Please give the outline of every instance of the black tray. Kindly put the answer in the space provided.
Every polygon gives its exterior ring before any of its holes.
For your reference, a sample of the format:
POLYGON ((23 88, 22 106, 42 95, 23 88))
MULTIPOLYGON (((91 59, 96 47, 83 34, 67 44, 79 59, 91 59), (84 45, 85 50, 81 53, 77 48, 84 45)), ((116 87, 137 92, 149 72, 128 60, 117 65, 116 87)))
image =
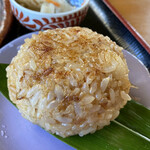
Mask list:
MULTIPOLYGON (((82 23, 81 26, 83 27, 87 27, 104 35, 106 35, 108 36, 119 45, 123 47, 126 50, 130 52, 143 62, 143 63, 148 69, 150 72, 150 56, 149 54, 144 48, 136 39, 130 32, 121 22, 106 5, 103 1, 104 0, 90 0, 90 6, 87 15, 85 19, 82 23)), ((24 34, 32 32, 22 26, 15 18, 11 29, 3 43, 3 45, 4 45, 10 41, 24 34)))

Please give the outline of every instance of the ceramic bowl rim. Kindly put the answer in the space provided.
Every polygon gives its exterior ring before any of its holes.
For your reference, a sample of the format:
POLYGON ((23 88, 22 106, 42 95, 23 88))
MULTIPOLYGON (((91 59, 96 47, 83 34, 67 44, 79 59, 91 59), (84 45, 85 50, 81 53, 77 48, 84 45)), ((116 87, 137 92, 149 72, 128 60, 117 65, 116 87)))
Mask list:
POLYGON ((27 11, 26 12, 28 11, 28 13, 40 16, 47 16, 47 17, 51 16, 56 17, 54 16, 58 17, 56 16, 68 15, 72 14, 81 10, 88 5, 90 0, 85 0, 84 4, 80 7, 74 9, 70 11, 63 12, 59 13, 42 13, 37 11, 31 10, 27 8, 24 7, 18 3, 14 0, 10 0, 11 3, 14 3, 12 4, 18 7, 23 11, 27 11))

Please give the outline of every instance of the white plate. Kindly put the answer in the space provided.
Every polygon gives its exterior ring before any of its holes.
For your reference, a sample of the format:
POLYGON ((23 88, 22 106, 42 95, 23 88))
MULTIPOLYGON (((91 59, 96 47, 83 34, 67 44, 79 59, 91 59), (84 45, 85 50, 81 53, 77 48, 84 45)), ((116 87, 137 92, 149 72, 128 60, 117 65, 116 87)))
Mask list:
MULTIPOLYGON (((73 150, 73 148, 62 142, 38 126, 31 123, 22 117, 21 116, 17 109, 5 98, 0 94, 0 150, 61 150, 73 150)), ((147 107, 150 107, 150 91, 149 93, 150 87, 150 77, 149 73, 143 64, 135 57, 126 51, 124 51, 124 54, 127 60, 127 63, 130 70, 129 76, 131 83, 139 88, 137 89, 131 89, 131 96, 139 98, 141 103, 147 107)), ((25 35, 11 42, 5 46, 0 50, 0 63, 10 63, 12 57, 16 55, 18 50, 19 50, 20 45, 24 43, 24 39, 30 37, 31 37, 31 33, 26 35, 25 35)))

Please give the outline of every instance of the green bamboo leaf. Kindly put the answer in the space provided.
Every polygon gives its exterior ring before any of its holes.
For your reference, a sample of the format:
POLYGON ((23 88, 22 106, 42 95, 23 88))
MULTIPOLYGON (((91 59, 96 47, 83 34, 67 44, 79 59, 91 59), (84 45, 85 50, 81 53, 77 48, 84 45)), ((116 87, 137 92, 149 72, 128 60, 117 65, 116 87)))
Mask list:
POLYGON ((142 105, 134 101, 130 101, 124 108, 125 109, 122 109, 119 116, 116 120, 122 124, 135 131, 138 132, 143 135, 147 137, 148 138, 150 138, 150 110, 146 108, 142 105))
POLYGON ((6 70, 5 70, 8 65, 6 64, 0 64, 0 91, 8 100, 9 98, 9 96, 7 86, 7 81, 6 74, 6 70))
MULTIPOLYGON (((79 150, 150 150, 150 117, 149 119, 150 114, 150 110, 139 104, 133 101, 130 101, 121 111, 119 117, 108 126, 107 126, 93 134, 89 134, 83 137, 75 136, 73 136, 65 138, 59 137, 61 136, 53 135, 57 138, 70 145, 79 150)), ((9 99, 7 85, 6 73, 5 68, 8 66, 4 64, 0 64, 0 90, 3 95, 11 102, 9 99)))
POLYGON ((150 142, 146 139, 140 135, 129 129, 119 123, 115 121, 110 123, 110 125, 105 127, 101 130, 100 130, 93 134, 89 134, 83 137, 75 136, 70 137, 66 138, 62 138, 58 136, 56 136, 57 138, 70 145, 74 147, 79 150, 150 150, 150 142))

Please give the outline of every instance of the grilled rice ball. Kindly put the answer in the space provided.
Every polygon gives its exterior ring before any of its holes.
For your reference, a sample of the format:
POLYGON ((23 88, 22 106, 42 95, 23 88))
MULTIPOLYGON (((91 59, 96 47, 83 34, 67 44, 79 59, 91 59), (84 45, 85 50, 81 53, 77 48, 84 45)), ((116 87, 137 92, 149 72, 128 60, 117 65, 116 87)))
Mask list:
POLYGON ((130 100, 130 96, 128 95, 131 84, 128 78, 128 68, 122 52, 122 48, 117 45, 106 36, 106 37, 91 30, 86 28, 74 27, 69 27, 71 28, 58 29, 41 32, 37 35, 33 35, 31 39, 26 39, 24 44, 23 44, 18 52, 17 56, 14 57, 11 63, 7 68, 7 72, 9 95, 12 102, 16 104, 23 117, 40 126, 54 134, 54 133, 63 137, 79 134, 81 136, 85 135, 89 133, 93 133, 107 125, 119 115, 119 110, 124 107, 128 100, 130 100))

